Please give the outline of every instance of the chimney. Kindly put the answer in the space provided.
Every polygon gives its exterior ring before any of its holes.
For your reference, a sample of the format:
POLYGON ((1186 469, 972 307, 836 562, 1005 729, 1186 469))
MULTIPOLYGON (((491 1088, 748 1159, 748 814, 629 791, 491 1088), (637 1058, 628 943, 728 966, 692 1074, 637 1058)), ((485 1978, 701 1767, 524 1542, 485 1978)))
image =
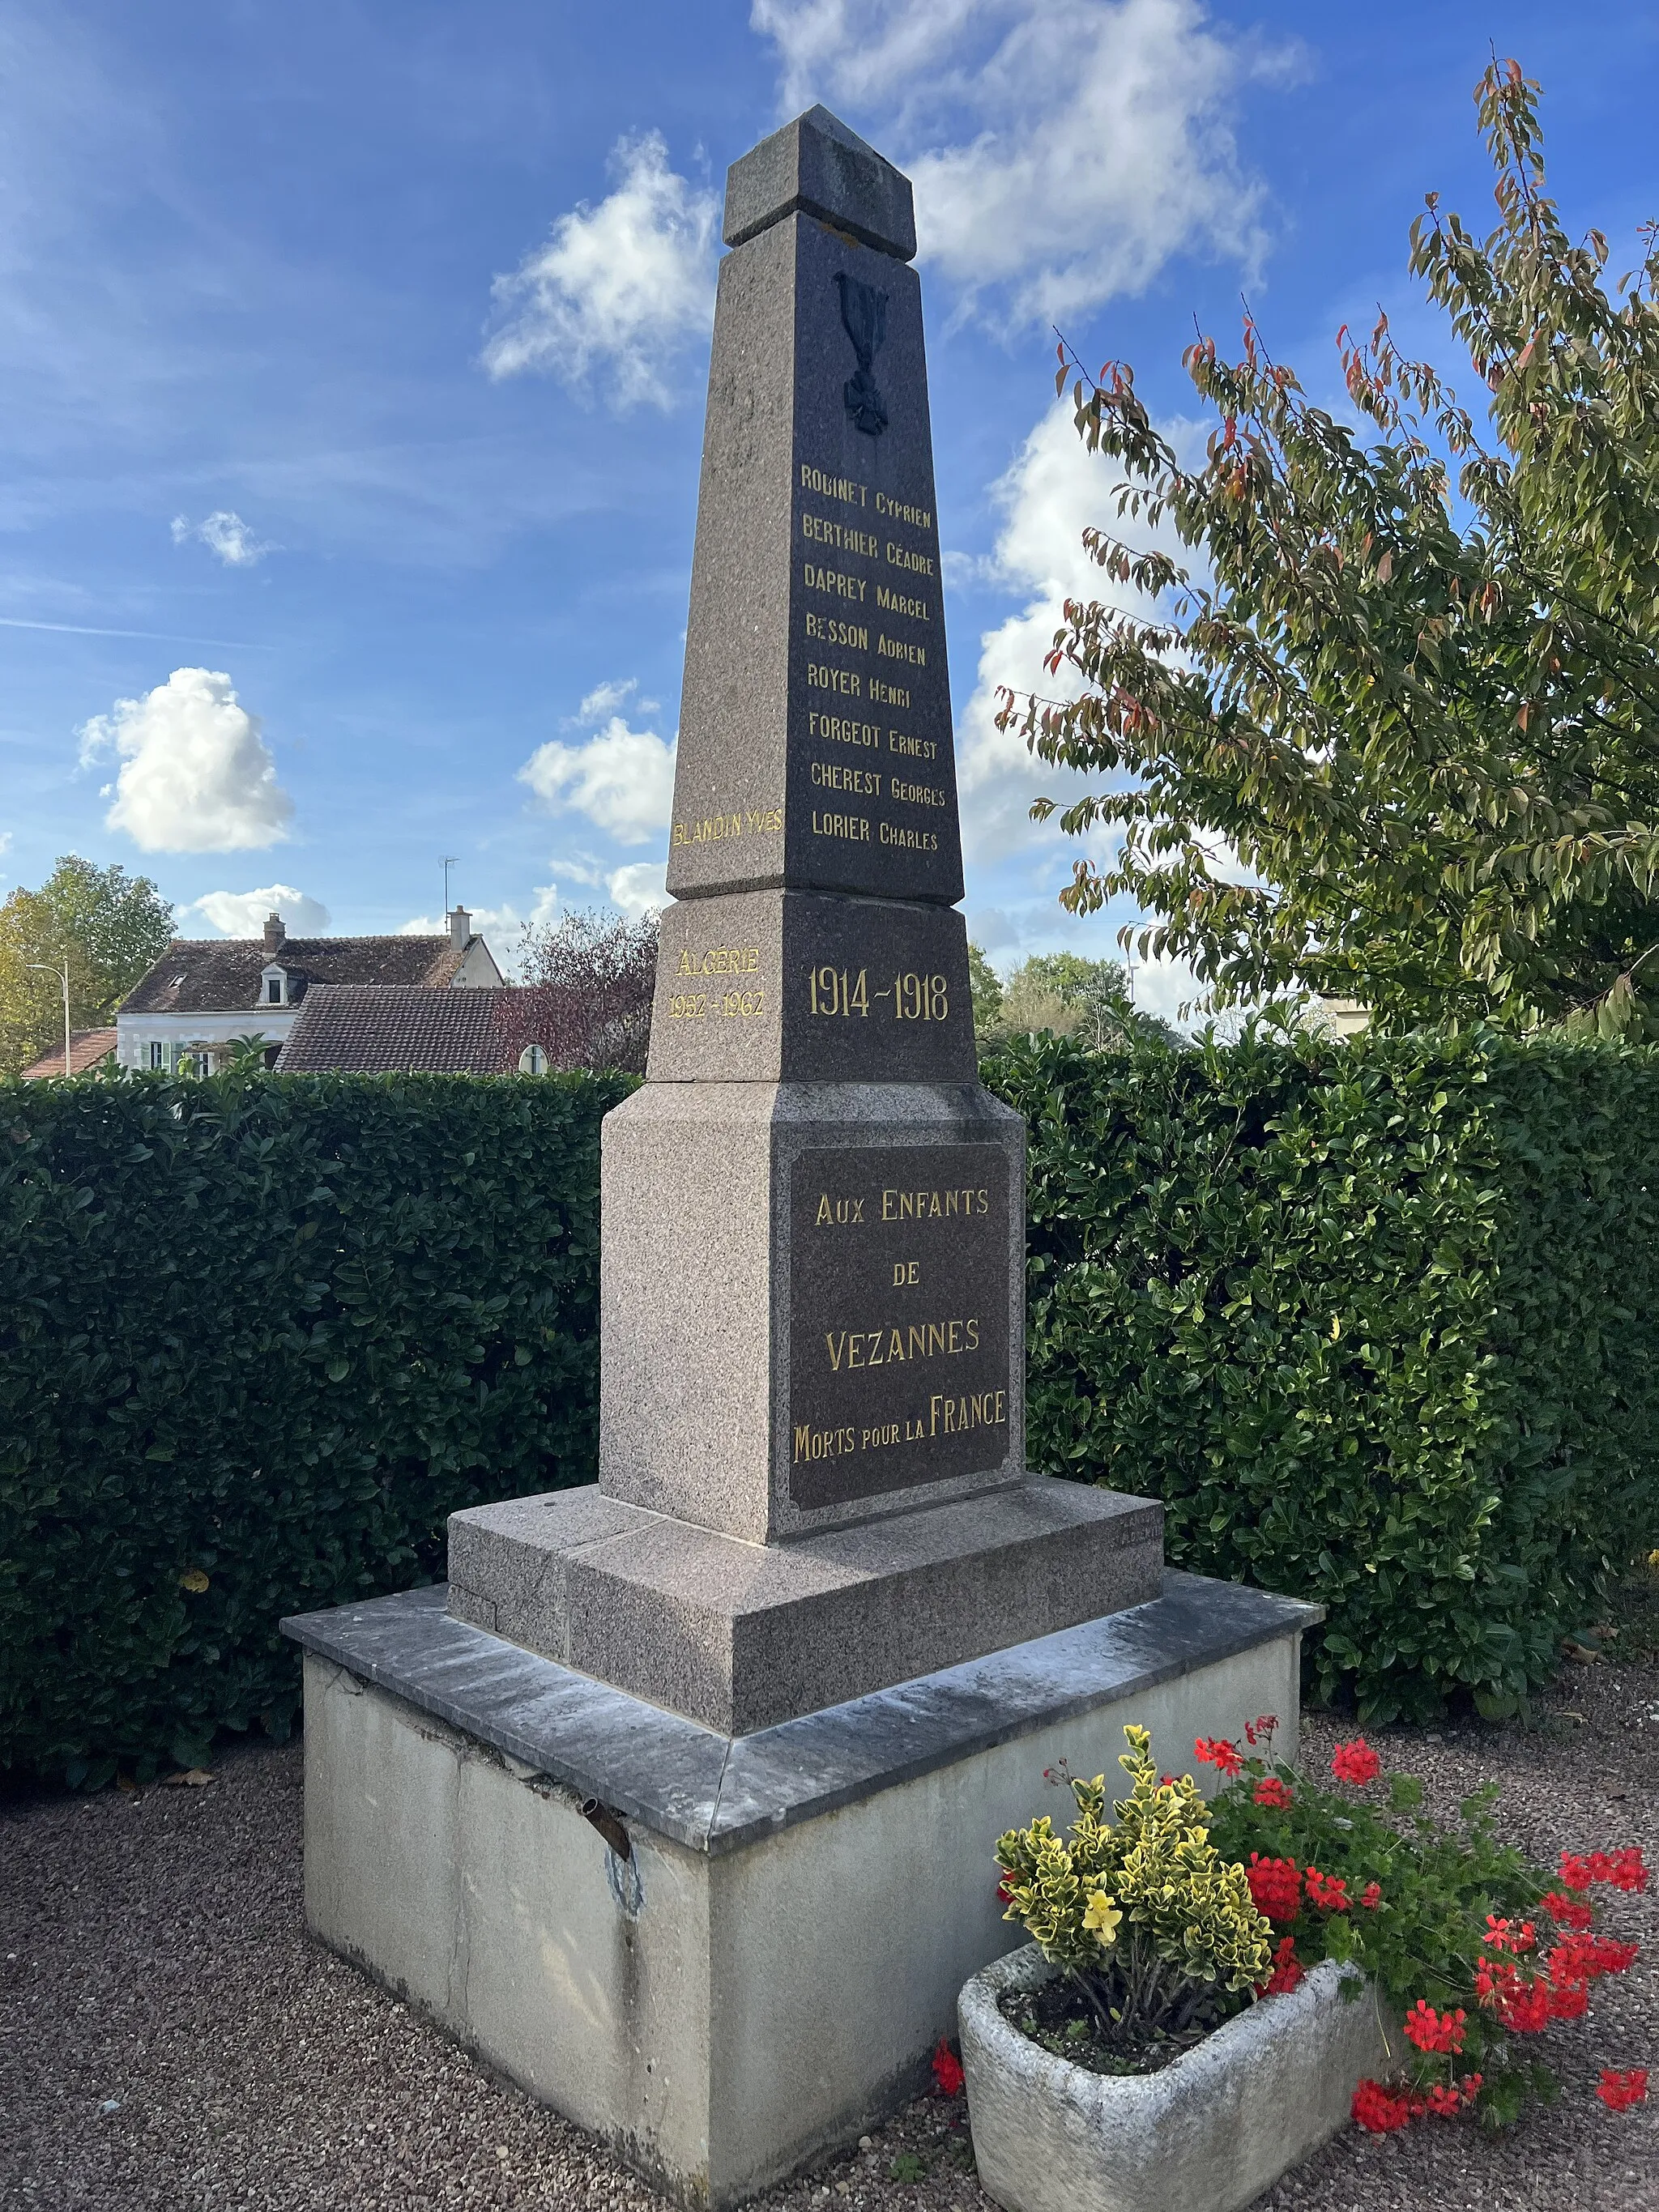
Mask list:
POLYGON ((453 948, 458 951, 465 950, 471 932, 470 914, 466 909, 458 905, 449 916, 451 942, 453 948))
POLYGON ((285 927, 280 915, 273 911, 267 917, 264 926, 263 937, 264 947, 267 961, 274 961, 282 948, 286 938, 285 927))

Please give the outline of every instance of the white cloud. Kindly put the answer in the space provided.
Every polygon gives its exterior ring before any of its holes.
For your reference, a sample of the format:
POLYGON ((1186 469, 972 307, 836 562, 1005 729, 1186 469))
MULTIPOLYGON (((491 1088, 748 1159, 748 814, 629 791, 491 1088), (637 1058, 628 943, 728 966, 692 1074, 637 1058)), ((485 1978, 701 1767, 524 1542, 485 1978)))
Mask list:
POLYGON ((266 554, 277 549, 274 544, 259 541, 241 518, 233 511, 217 510, 193 526, 183 514, 173 517, 170 531, 175 545, 192 539, 202 543, 228 567, 252 567, 266 554))
POLYGON ((638 690, 638 679, 602 682, 582 698, 572 723, 575 726, 592 727, 618 712, 638 690))
POLYGON ((79 731, 83 763, 112 753, 121 762, 106 822, 110 828, 126 831, 144 851, 222 851, 268 847, 287 837, 293 803, 277 782, 275 763, 262 738, 260 720, 240 704, 227 673, 182 667, 141 699, 118 700, 109 714, 93 717, 79 731))
POLYGON ((612 903, 632 920, 642 920, 647 914, 664 908, 670 903, 665 889, 665 862, 630 864, 619 868, 609 877, 607 889, 612 903))
POLYGON ((666 144, 659 131, 619 139, 610 159, 617 188, 595 207, 585 202, 555 222, 549 241, 528 255, 516 271, 495 278, 491 290, 501 320, 484 346, 483 362, 493 378, 532 370, 548 370, 574 388, 605 372, 615 405, 623 407, 647 402, 665 409, 680 395, 682 382, 665 373, 665 360, 686 337, 705 332, 712 317, 719 209, 718 198, 669 168, 666 144))
POLYGON ((291 935, 308 938, 326 933, 331 919, 328 909, 320 902, 292 885, 276 884, 244 892, 211 891, 181 909, 182 915, 198 914, 210 927, 228 937, 246 939, 258 936, 270 913, 277 912, 291 935))
POLYGON ((650 731, 633 731, 620 715, 612 715, 602 730, 582 746, 570 746, 550 741, 540 746, 518 774, 548 806, 571 805, 625 845, 646 842, 665 829, 671 818, 675 748, 650 731))
POLYGON ((1048 0, 753 0, 751 24, 775 41, 783 66, 782 101, 790 113, 817 98, 856 109, 914 181, 921 255, 956 283, 965 309, 994 295, 995 320, 1019 325, 1084 316, 1115 294, 1143 289, 1173 254, 1191 250, 1254 263, 1262 252, 1263 188, 1241 167, 1226 116, 1248 80, 1289 74, 1297 49, 1267 46, 1213 26, 1200 0, 1078 0, 1064 9, 1048 0))

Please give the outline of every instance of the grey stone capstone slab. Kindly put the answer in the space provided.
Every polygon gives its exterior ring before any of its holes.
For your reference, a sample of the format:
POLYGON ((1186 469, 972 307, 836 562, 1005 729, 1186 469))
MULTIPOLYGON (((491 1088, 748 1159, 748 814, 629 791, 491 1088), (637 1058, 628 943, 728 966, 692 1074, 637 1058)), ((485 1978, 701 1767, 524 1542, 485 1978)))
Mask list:
POLYGON ((733 248, 795 210, 803 210, 854 234, 866 244, 908 262, 917 252, 911 184, 906 177, 820 104, 763 140, 728 168, 723 225, 724 241, 733 248))
POLYGON ((297 1643, 560 1784, 694 1850, 715 1856, 997 1746, 1316 1625, 1324 1609, 1267 1593, 1168 1571, 1160 1599, 733 1741, 448 1616, 445 1585, 283 1620, 282 1631, 297 1643))
POLYGON ((759 1546, 626 1505, 591 1486, 471 1509, 450 1516, 450 1611, 458 1618, 723 1733, 738 1737, 1154 1597, 1162 1588, 1162 1508, 1156 1503, 1037 1476, 990 1493, 832 1530, 789 1544, 759 1546))

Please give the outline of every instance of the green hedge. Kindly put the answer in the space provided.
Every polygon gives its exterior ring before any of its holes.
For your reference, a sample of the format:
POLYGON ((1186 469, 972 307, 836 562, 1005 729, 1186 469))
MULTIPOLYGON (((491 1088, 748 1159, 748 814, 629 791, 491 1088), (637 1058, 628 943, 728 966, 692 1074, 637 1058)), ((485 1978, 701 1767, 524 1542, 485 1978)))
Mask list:
POLYGON ((0 1760, 94 1782, 122 1766, 198 1759, 217 1727, 286 1729, 295 1703, 298 1671, 276 1618, 410 1585, 441 1574, 444 1516, 468 1503, 592 1480, 596 1442, 598 1125, 630 1079, 224 1078, 199 1083, 155 1079, 0 1087, 0 1760))
POLYGON ((1033 1466, 1161 1498, 1173 1562, 1317 1600, 1330 1609, 1313 1655, 1317 1687, 1370 1718, 1429 1715, 1461 1688, 1488 1715, 1506 1715, 1552 1673, 1562 1635, 1594 1620, 1602 1574, 1656 1531, 1656 1448, 1659 1443, 1659 1054, 1650 1048, 1482 1036, 1327 1042, 1260 1035, 1230 1048, 1100 1058, 1053 1040, 1000 1055, 986 1077, 1030 1121, 1030 1451, 1033 1466))

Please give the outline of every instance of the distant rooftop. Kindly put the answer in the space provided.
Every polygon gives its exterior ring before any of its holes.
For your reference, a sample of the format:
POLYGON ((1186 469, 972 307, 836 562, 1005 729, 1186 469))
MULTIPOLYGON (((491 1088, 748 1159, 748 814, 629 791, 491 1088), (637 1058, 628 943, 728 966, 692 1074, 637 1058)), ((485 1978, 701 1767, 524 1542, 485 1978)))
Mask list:
POLYGON ((274 1064, 277 1073, 337 1071, 362 1073, 424 1072, 503 1073, 517 1070, 519 1043, 510 1043, 498 1014, 503 1002, 523 995, 508 988, 432 989, 428 985, 313 984, 274 1064))
MULTIPOLYGON (((70 1075, 84 1073, 117 1049, 117 1030, 112 1025, 70 1031, 70 1075)), ((21 1073, 21 1080, 36 1080, 63 1077, 65 1072, 64 1050, 60 1042, 21 1073)))
POLYGON ((286 1004, 298 1005, 312 985, 410 986, 429 988, 450 986, 477 937, 470 933, 458 943, 456 932, 446 936, 399 935, 295 939, 269 927, 263 939, 173 940, 165 953, 121 1003, 117 1012, 125 1015, 223 1012, 263 1006, 262 977, 267 966, 280 965, 287 978, 286 1004))

